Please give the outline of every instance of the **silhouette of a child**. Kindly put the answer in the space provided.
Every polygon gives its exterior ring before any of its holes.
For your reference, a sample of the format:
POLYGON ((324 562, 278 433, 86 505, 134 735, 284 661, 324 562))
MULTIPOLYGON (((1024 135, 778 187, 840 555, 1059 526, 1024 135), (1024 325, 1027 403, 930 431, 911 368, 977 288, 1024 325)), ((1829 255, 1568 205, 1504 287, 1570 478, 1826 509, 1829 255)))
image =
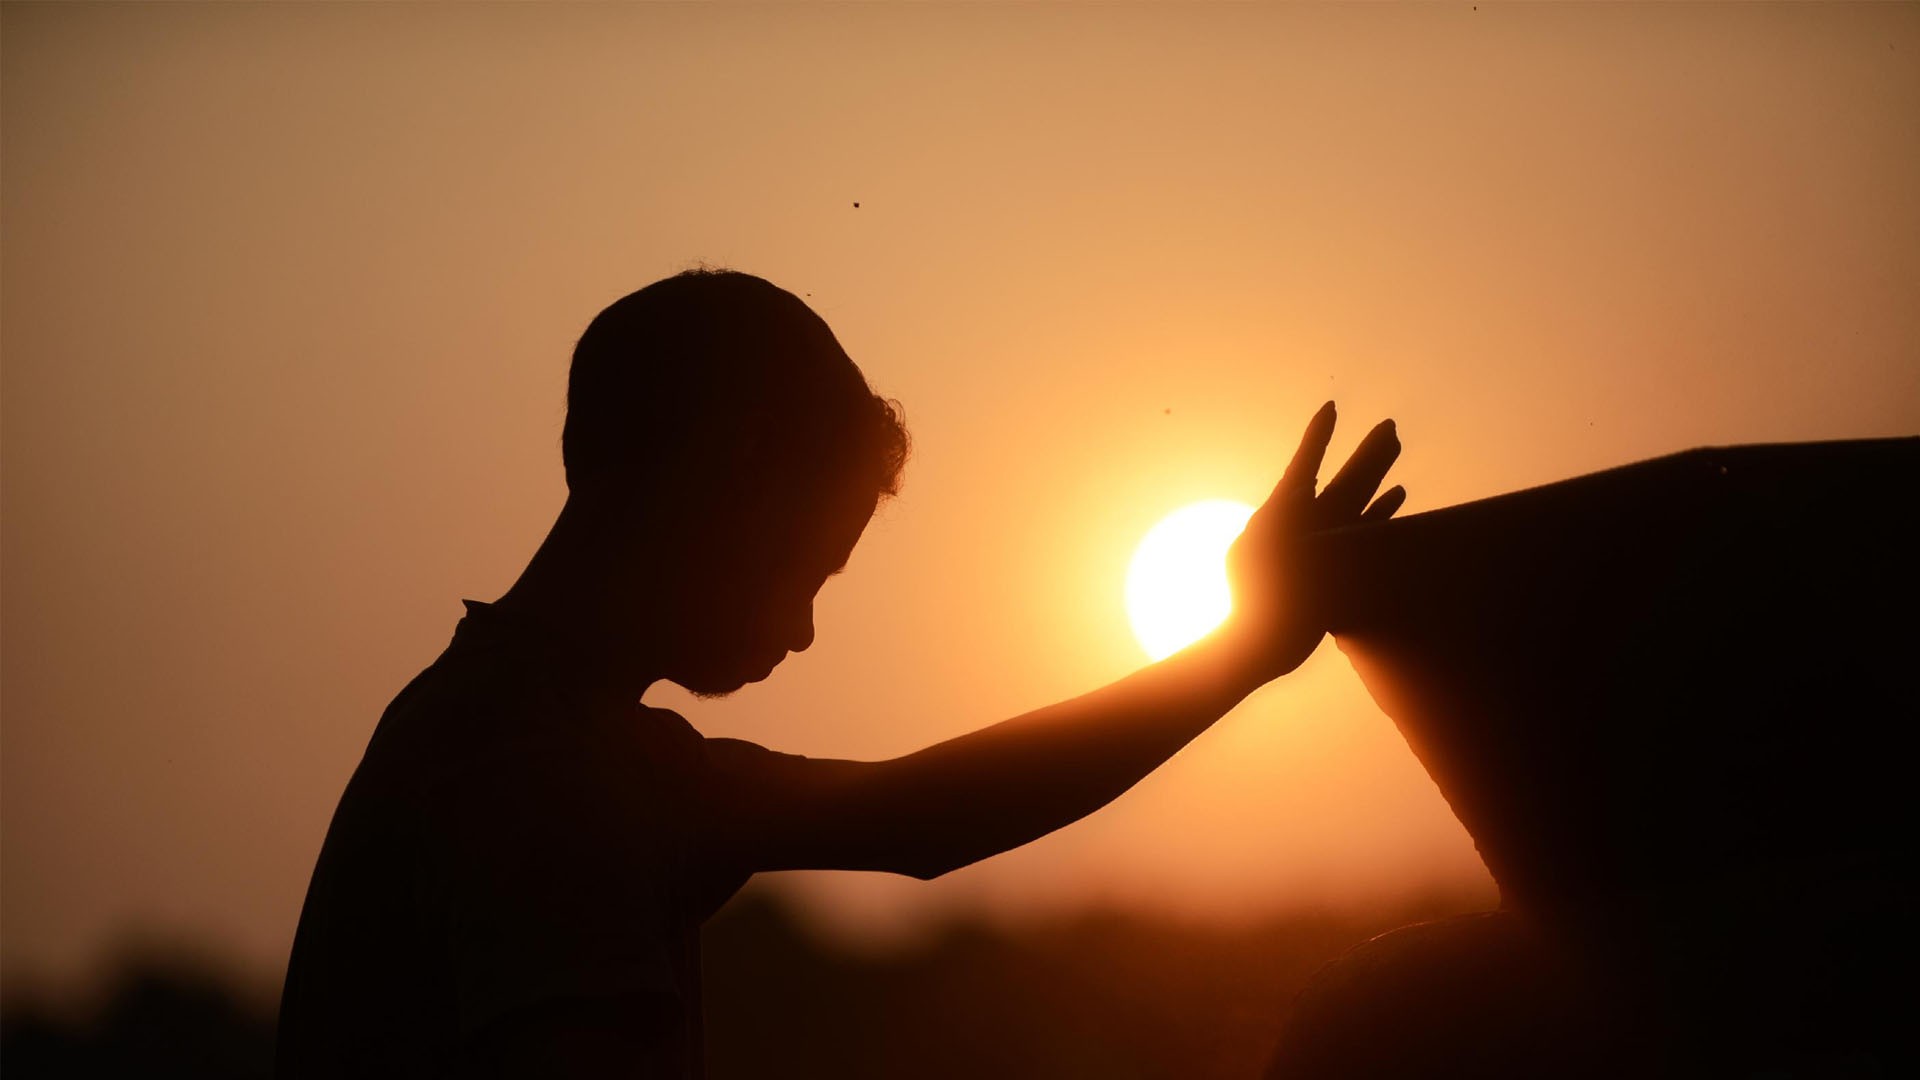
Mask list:
POLYGON ((638 703, 650 684, 666 679, 701 695, 721 695, 767 676, 786 655, 811 645, 814 594, 846 561, 879 500, 895 494, 909 445, 897 405, 875 395, 825 323, 795 296, 746 273, 693 270, 621 298, 594 318, 573 353, 562 451, 570 495, 550 533, 517 582, 493 604, 470 600, 446 650, 388 706, 337 808, 308 891, 283 995, 277 1068, 281 1077, 487 1075, 696 1077, 701 1071, 699 925, 756 871, 801 868, 884 870, 928 879, 1032 840, 1100 808, 1138 781, 1260 685, 1299 666, 1325 630, 1292 553, 1302 534, 1391 516, 1405 495, 1396 487, 1368 505, 1399 449, 1390 421, 1379 425, 1317 496, 1315 479, 1335 421, 1331 402, 1315 416, 1290 467, 1230 554, 1236 606, 1228 624, 1188 649, 1102 689, 885 762, 828 760, 778 753, 741 740, 704 738, 677 714, 638 703))

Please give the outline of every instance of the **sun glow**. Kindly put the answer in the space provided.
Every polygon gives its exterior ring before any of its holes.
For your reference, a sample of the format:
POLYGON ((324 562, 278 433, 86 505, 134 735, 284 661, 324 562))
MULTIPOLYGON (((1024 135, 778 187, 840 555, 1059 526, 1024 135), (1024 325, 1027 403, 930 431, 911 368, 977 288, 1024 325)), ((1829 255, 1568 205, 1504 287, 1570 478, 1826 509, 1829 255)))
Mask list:
POLYGON ((1198 640, 1221 623, 1232 609, 1226 570, 1226 554, 1254 511, 1252 507, 1235 501, 1218 499, 1195 503, 1172 512, 1150 529, 1140 542, 1130 563, 1125 584, 1125 603, 1133 631, 1147 654, 1156 661, 1198 640))

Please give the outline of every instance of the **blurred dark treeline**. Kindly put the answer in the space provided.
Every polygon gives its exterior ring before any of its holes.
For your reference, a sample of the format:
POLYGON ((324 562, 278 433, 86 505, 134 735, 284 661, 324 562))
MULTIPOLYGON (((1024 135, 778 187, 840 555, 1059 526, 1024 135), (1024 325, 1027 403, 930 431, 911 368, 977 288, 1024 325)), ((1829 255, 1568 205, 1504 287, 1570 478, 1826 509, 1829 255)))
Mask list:
POLYGON ((14 987, 0 1004, 0 1073, 7 1078, 175 1077, 217 1080, 270 1076, 278 988, 265 986, 256 973, 242 973, 192 944, 145 937, 122 947, 109 975, 85 1000, 52 1000, 14 987))
MULTIPOLYGON (((748 891, 710 922, 705 936, 708 1075, 715 1080, 768 1077, 959 1077, 1242 1078, 1259 1076, 1294 995, 1313 971, 1354 944, 1400 924, 1469 910, 1478 898, 1432 897, 1382 911, 1297 914, 1230 929, 1099 910, 1014 927, 976 921, 952 923, 913 946, 884 951, 850 950, 814 933, 773 891, 748 891)), ((0 1068, 8 1079, 119 1077, 237 1079, 270 1075, 275 1003, 262 986, 191 951, 147 947, 129 953, 95 1001, 83 1007, 15 995, 0 1011, 0 1068)))

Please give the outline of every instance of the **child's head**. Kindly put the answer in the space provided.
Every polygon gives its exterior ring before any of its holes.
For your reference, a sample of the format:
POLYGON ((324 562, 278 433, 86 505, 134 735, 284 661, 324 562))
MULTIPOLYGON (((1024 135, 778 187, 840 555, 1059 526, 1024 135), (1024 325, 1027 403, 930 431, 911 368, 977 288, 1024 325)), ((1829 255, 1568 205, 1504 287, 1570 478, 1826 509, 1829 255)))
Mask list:
POLYGON ((593 319, 573 351, 562 456, 570 489, 609 484, 628 488, 699 483, 734 495, 771 487, 800 494, 853 485, 881 495, 895 492, 908 445, 896 404, 875 395, 824 321, 796 296, 758 277, 733 271, 695 270, 656 282, 611 304, 593 319))
POLYGON ((794 295, 750 274, 698 269, 654 283, 613 303, 592 320, 573 352, 562 456, 572 500, 592 505, 597 519, 624 522, 643 532, 653 562, 670 552, 672 565, 635 567, 650 580, 644 603, 669 606, 682 632, 668 677, 697 692, 723 693, 762 677, 789 652, 811 643, 811 603, 820 585, 844 561, 878 501, 897 492, 909 444, 897 404, 876 395, 823 320, 794 295))

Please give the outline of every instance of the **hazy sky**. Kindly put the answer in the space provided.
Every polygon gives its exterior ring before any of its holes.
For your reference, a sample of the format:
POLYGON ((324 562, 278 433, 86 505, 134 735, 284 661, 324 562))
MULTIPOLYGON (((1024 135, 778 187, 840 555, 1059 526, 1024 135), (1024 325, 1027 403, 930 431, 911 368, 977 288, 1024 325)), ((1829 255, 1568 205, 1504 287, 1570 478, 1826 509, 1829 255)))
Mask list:
MULTIPOLYGON (((0 30, 0 602, 0 950, 6 982, 80 971, 125 932, 185 933, 276 972, 331 810, 383 706, 449 640, 463 598, 494 599, 512 581, 563 501, 558 445, 568 351, 594 312, 628 290, 700 262, 753 271, 810 298, 878 388, 903 400, 916 443, 906 485, 820 600, 818 644, 763 684, 717 704, 657 694, 705 730, 815 755, 885 757, 1095 686, 1143 662, 1121 606, 1131 546, 1167 510, 1209 496, 1258 501, 1319 401, 1340 400, 1343 452, 1375 417, 1399 419, 1410 513, 1701 444, 1920 432, 1920 7, 1900 6, 1210 8, 6 5, 0 30)), ((971 904, 1019 914, 1101 899, 1208 916, 1487 883, 1468 838, 1336 650, 1243 706, 1113 808, 1030 847, 931 884, 860 875, 787 877, 842 925, 888 926, 971 904)))

